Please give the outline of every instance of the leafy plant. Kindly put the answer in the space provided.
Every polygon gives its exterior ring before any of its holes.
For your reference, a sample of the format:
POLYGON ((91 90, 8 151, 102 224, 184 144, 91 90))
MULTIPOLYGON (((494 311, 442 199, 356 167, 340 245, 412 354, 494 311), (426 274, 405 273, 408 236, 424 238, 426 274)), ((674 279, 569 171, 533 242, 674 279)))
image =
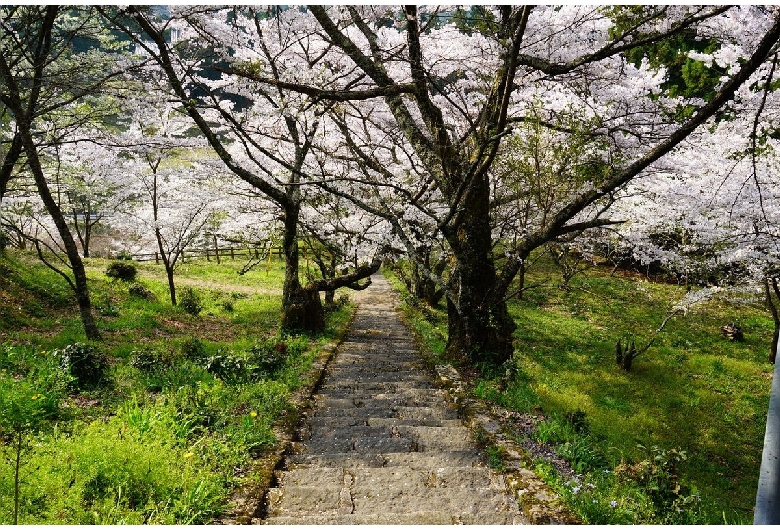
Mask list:
POLYGON ((135 283, 129 286, 128 291, 130 295, 150 301, 155 301, 156 297, 151 291, 139 283, 135 283))
POLYGON ((199 314, 203 309, 202 300, 199 294, 191 287, 184 287, 180 293, 178 304, 185 312, 195 316, 199 314))
POLYGON ((93 346, 82 343, 71 344, 60 350, 56 350, 52 353, 58 359, 62 369, 73 377, 74 386, 79 389, 92 389, 106 383, 105 373, 108 367, 107 359, 93 346))
POLYGON ((111 263, 106 270, 106 275, 111 278, 118 280, 130 282, 135 281, 137 270, 136 266, 132 263, 125 261, 116 261, 111 263))
POLYGON ((649 458, 643 460, 636 464, 621 464, 615 471, 618 477, 635 481, 643 487, 658 510, 663 516, 663 524, 686 524, 696 514, 701 498, 696 489, 682 480, 679 474, 679 467, 687 458, 686 452, 679 449, 663 449, 657 446, 652 446, 649 450, 640 444, 640 449, 649 452, 649 458))
POLYGON ((245 358, 232 352, 220 352, 207 358, 205 362, 204 367, 208 372, 221 379, 231 381, 244 379, 246 375, 245 371, 247 363, 245 358))
POLYGON ((184 339, 180 347, 182 355, 187 359, 198 362, 206 357, 206 348, 202 341, 196 337, 190 337, 185 339, 184 339))
POLYGON ((170 363, 169 360, 164 358, 159 352, 150 348, 142 348, 142 349, 131 351, 131 365, 146 373, 150 373, 162 368, 169 367, 170 363))
POLYGON ((19 523, 21 473, 25 456, 32 450, 32 442, 36 435, 51 425, 52 420, 58 418, 60 402, 64 397, 67 378, 56 370, 50 370, 44 365, 21 376, 13 376, 4 370, 0 371, 0 439, 3 443, 3 451, 7 456, 7 462, 13 467, 13 495, 14 499, 13 516, 14 525, 19 523))

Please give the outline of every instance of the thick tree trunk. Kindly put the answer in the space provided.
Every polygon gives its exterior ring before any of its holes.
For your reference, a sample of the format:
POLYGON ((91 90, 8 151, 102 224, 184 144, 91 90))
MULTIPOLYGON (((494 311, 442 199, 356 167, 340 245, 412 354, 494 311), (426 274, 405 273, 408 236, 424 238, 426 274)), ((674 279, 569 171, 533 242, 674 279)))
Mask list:
POLYGON ((301 287, 299 275, 298 222, 300 209, 297 201, 292 201, 285 208, 283 241, 282 245, 285 258, 285 278, 283 287, 282 316, 282 329, 315 333, 323 331, 325 327, 324 309, 317 289, 312 285, 305 287, 301 287))
POLYGON ((451 356, 465 355, 472 362, 484 362, 499 364, 511 358, 513 352, 512 333, 517 327, 509 316, 503 292, 496 292, 498 281, 492 255, 491 229, 489 219, 489 186, 486 180, 474 183, 460 206, 462 213, 458 224, 446 234, 456 261, 454 273, 457 283, 457 300, 448 300, 448 337, 447 351, 451 356))

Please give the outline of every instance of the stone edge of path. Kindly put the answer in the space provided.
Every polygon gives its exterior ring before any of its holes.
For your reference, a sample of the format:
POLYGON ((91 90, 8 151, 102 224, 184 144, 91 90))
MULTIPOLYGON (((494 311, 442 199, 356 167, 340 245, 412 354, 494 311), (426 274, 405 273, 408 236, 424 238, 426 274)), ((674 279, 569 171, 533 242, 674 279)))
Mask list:
MULTIPOLYGON (((483 446, 499 448, 501 461, 505 468, 502 472, 506 480, 507 487, 520 506, 524 515, 535 525, 565 525, 582 524, 581 520, 566 507, 555 492, 534 473, 526 467, 528 460, 526 451, 516 442, 503 432, 501 421, 491 411, 486 402, 472 396, 459 372, 452 365, 434 364, 439 386, 447 390, 446 399, 457 407, 465 425, 469 427, 483 446)), ((433 364, 431 357, 424 355, 426 362, 433 364)))
POLYGON ((313 397, 326 375, 326 369, 353 323, 356 309, 348 323, 335 340, 320 347, 316 357, 308 371, 301 378, 303 383, 290 398, 291 410, 276 422, 273 429, 277 442, 270 451, 250 464, 250 472, 259 478, 241 486, 232 494, 227 512, 209 523, 217 525, 244 525, 255 524, 262 513, 266 495, 273 485, 274 471, 284 464, 284 459, 292 450, 298 427, 304 416, 313 406, 313 397))
MULTIPOLYGON (((559 500, 559 496, 534 473, 526 467, 527 460, 525 450, 502 432, 501 423, 491 412, 486 403, 470 395, 460 373, 451 365, 436 364, 430 353, 426 351, 408 323, 406 316, 399 310, 397 292, 393 291, 394 308, 413 335, 416 348, 434 376, 438 386, 447 390, 446 399, 457 407, 464 421, 483 445, 501 448, 502 463, 506 469, 503 473, 510 492, 532 524, 581 524, 580 520, 559 500)), ((275 470, 283 465, 285 456, 292 452, 300 421, 313 406, 313 397, 326 375, 326 369, 352 325, 357 308, 349 322, 337 339, 322 346, 310 369, 303 377, 304 382, 291 397, 292 410, 275 424, 274 433, 278 441, 271 451, 251 464, 251 470, 261 478, 241 487, 231 497, 229 510, 210 523, 235 525, 259 523, 262 516, 266 495, 273 485, 275 470)))

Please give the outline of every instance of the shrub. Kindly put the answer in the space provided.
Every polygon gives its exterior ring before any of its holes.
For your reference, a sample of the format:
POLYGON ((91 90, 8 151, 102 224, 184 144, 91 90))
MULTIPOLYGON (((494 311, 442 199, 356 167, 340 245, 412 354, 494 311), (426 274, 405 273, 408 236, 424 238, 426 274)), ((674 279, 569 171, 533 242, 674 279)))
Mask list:
POLYGON ((150 373, 155 371, 161 368, 165 368, 171 365, 170 359, 167 359, 157 351, 149 348, 142 348, 142 349, 131 351, 131 365, 143 372, 150 373))
POLYGON ((61 368, 67 373, 74 378, 72 385, 79 389, 90 389, 98 387, 105 382, 105 374, 108 364, 106 358, 92 346, 81 343, 76 343, 67 346, 63 349, 54 351, 54 355, 59 361, 61 368))
POLYGON ((203 308, 201 297, 195 290, 190 287, 186 287, 181 290, 178 305, 186 312, 192 315, 198 315, 203 308))
POLYGON ((258 376, 270 375, 278 371, 283 365, 288 354, 288 350, 287 346, 284 342, 274 338, 270 338, 250 348, 248 354, 254 366, 258 376))
MULTIPOLYGON (((631 480, 637 483, 645 490, 655 506, 660 517, 658 522, 665 524, 691 524, 696 522, 700 515, 701 505, 701 498, 695 488, 681 479, 678 468, 687 458, 686 452, 679 449, 662 449, 654 445, 649 451, 649 458, 633 465, 623 463, 615 469, 616 476, 624 480, 631 480)), ((646 449, 640 445, 640 449, 646 449)))
POLYGON ((130 282, 135 281, 137 270, 136 266, 132 263, 124 261, 115 261, 109 265, 106 271, 106 275, 114 279, 130 282))
POLYGON ((206 348, 202 341, 196 337, 190 337, 183 340, 181 347, 181 352, 184 358, 197 362, 206 358, 206 348))
POLYGON ((133 283, 128 289, 129 294, 133 296, 145 299, 149 301, 155 301, 156 297, 153 293, 142 285, 138 283, 133 283))
POLYGON ((204 367, 208 372, 221 379, 227 381, 242 380, 247 378, 247 364, 246 359, 232 352, 221 352, 211 356, 206 359, 204 367))

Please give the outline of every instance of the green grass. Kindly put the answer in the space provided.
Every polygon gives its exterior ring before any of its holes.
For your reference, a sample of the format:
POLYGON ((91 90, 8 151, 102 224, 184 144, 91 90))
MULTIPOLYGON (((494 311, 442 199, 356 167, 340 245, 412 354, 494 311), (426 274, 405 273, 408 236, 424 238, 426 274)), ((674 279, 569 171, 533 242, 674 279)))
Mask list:
MULTIPOLYGON (((589 446, 603 455, 606 470, 614 470, 622 464, 653 461, 652 447, 683 450, 686 457, 679 465, 679 474, 703 501, 683 511, 696 516, 691 520, 670 519, 644 497, 633 478, 602 485, 625 497, 617 499, 623 508, 621 518, 609 503, 615 498, 590 497, 590 506, 569 494, 570 503, 589 522, 698 522, 751 521, 773 368, 767 361, 773 326, 770 316, 761 306, 712 301, 695 308, 686 315, 674 317, 647 352, 636 359, 630 374, 619 369, 615 362, 615 341, 635 340, 638 346, 646 344, 669 311, 685 294, 684 287, 648 282, 639 277, 614 275, 595 268, 573 278, 569 292, 557 288, 557 282, 526 292, 523 300, 510 300, 509 310, 517 325, 511 378, 482 377, 474 383, 477 394, 514 410, 563 419, 579 412, 588 426, 588 436, 561 442, 563 452, 586 454, 589 446), (736 321, 745 332, 745 342, 732 343, 720 336, 721 325, 736 321)), ((407 304, 415 328, 436 352, 441 350, 446 339, 446 313, 440 308, 424 312, 407 304)), ((527 284, 534 284, 557 275, 553 265, 542 261, 528 273, 527 284)), ((604 473, 586 459, 580 470, 584 473, 604 473)), ((561 492, 569 491, 562 482, 556 485, 561 492)), ((546 473, 551 483, 556 484, 554 473, 546 473)))
MULTIPOLYGON (((0 260, 0 380, 20 387, 38 404, 45 395, 51 402, 45 416, 36 416, 35 429, 27 428, 24 418, 0 422, 0 438, 9 442, 16 429, 25 436, 22 456, 19 522, 26 524, 178 524, 207 523, 226 509, 232 490, 256 479, 251 464, 276 444, 271 425, 288 413, 290 393, 301 384, 301 375, 310 367, 320 345, 336 337, 347 326, 353 309, 348 305, 328 314, 326 332, 315 337, 282 334, 279 329, 283 265, 276 260, 266 274, 265 265, 240 277, 237 273, 243 262, 190 261, 177 270, 177 286, 190 286, 200 295, 204 310, 196 317, 170 305, 162 265, 140 264, 137 281, 157 297, 153 302, 130 295, 127 283, 106 278, 108 260, 86 259, 92 299, 103 340, 89 344, 109 362, 103 384, 88 388, 72 387, 63 398, 39 375, 62 369, 55 350, 85 340, 72 294, 64 281, 29 254, 10 252, 0 260)), ((14 483, 7 460, 14 448, 4 443, 0 465, 0 525, 12 522, 14 483)), ((26 414, 33 409, 21 407, 0 392, 0 407, 5 415, 26 414)))

